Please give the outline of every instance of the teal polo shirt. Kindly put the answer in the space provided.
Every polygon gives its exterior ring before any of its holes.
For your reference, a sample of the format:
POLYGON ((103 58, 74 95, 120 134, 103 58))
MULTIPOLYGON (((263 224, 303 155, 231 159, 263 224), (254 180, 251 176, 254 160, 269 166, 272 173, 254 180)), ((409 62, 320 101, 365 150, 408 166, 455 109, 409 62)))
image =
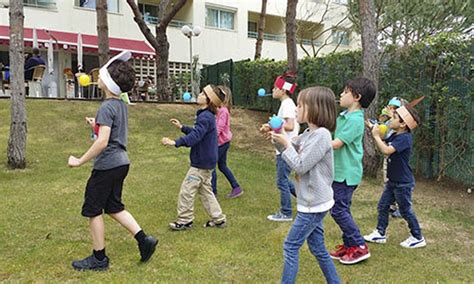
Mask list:
POLYGON ((342 147, 334 151, 334 169, 335 173, 333 181, 340 182, 346 181, 348 186, 353 186, 357 185, 361 182, 363 170, 362 164, 363 152, 364 119, 364 111, 360 109, 352 112, 345 111, 341 112, 336 121, 336 130, 334 134, 334 139, 338 138, 340 140, 345 144, 342 147))

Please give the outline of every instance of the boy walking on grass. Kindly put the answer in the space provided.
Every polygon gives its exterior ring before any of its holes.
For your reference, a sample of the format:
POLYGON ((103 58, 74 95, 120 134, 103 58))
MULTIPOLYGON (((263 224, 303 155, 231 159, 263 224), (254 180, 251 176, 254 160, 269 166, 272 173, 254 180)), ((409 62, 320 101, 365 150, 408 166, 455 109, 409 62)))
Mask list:
POLYGON ((406 240, 400 243, 401 246, 407 248, 418 248, 426 246, 426 242, 423 236, 417 219, 412 207, 412 194, 415 182, 409 162, 412 151, 413 143, 413 138, 411 132, 420 122, 418 115, 410 105, 406 105, 396 110, 390 124, 390 128, 395 132, 384 141, 382 140, 378 126, 374 125, 369 122, 366 124, 370 127, 377 148, 385 155, 389 155, 387 161, 387 181, 383 192, 378 204, 378 221, 376 229, 369 235, 364 236, 364 239, 369 242, 380 243, 385 243, 387 238, 386 231, 389 221, 389 212, 390 206, 395 200, 398 204, 401 216, 407 221, 411 234, 406 240))
POLYGON ((340 113, 336 121, 336 129, 332 143, 334 151, 334 181, 332 185, 334 193, 335 206, 330 210, 331 215, 342 231, 343 244, 337 246, 335 251, 330 252, 330 256, 344 264, 354 264, 364 260, 370 257, 369 249, 360 233, 359 229, 352 216, 350 209, 352 202, 352 197, 354 192, 361 181, 363 169, 362 165, 363 151, 363 146, 362 142, 364 134, 364 113, 363 108, 367 108, 374 98, 376 92, 374 83, 370 80, 364 77, 360 77, 348 81, 345 85, 344 91, 340 96, 340 106, 347 109, 340 113))
POLYGON ((127 229, 137 240, 142 263, 148 261, 154 252, 158 242, 156 238, 146 235, 132 215, 126 210, 121 200, 123 183, 128 173, 130 162, 127 155, 128 123, 128 108, 120 98, 120 93, 131 91, 135 78, 135 73, 133 68, 128 62, 131 56, 130 51, 124 51, 113 58, 104 66, 100 69, 99 88, 105 92, 105 98, 100 107, 95 118, 86 118, 86 120, 96 132, 97 138, 87 152, 80 159, 70 155, 68 162, 69 167, 78 167, 95 158, 92 172, 86 187, 84 203, 82 209, 82 215, 89 218, 89 225, 92 238, 93 254, 81 260, 72 261, 72 265, 75 270, 107 270, 109 266, 109 259, 106 255, 103 213, 107 214, 127 229))

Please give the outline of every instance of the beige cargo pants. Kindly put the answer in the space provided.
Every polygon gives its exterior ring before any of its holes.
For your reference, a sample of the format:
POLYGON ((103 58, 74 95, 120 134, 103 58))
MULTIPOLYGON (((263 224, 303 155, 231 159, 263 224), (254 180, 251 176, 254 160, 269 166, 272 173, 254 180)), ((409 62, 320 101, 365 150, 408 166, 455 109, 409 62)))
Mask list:
POLYGON ((211 181, 212 175, 212 170, 194 168, 196 167, 191 167, 188 172, 181 186, 179 194, 177 208, 178 216, 176 222, 183 224, 189 223, 194 220, 194 202, 196 194, 197 193, 207 213, 214 222, 219 223, 226 220, 226 216, 222 212, 221 208, 215 196, 212 191, 211 181))

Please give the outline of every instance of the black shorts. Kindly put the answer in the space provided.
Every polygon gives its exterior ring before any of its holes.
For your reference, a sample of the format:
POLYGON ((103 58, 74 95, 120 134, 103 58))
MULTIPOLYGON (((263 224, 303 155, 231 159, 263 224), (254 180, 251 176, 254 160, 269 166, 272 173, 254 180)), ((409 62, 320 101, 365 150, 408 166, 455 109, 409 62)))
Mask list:
POLYGON ((125 207, 121 200, 123 183, 129 171, 129 165, 126 165, 108 170, 93 170, 87 183, 82 210, 82 215, 86 217, 94 217, 103 214, 103 212, 110 214, 117 213, 123 211, 125 207))

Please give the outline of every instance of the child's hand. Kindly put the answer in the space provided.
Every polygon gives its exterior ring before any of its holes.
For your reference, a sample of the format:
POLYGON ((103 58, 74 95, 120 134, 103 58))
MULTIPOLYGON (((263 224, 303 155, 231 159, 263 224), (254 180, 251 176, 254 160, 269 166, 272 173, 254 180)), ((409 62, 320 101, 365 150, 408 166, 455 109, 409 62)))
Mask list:
POLYGON ((263 124, 262 124, 259 130, 262 134, 265 134, 271 131, 271 128, 269 124, 267 123, 263 124))
POLYGON ((81 164, 80 159, 77 158, 71 155, 72 156, 69 156, 68 162, 68 166, 71 167, 77 167, 81 166, 81 164))
POLYGON ((180 122, 179 120, 172 118, 174 119, 170 119, 170 121, 173 125, 179 129, 181 129, 183 126, 180 122))
POLYGON ((290 141, 287 137, 286 132, 285 134, 284 129, 281 133, 277 133, 273 131, 269 132, 271 133, 272 142, 277 143, 283 146, 285 149, 289 147, 290 145, 290 141))
POLYGON ((371 128, 371 132, 373 136, 374 137, 381 137, 382 139, 381 134, 379 128, 379 127, 376 123, 374 126, 373 124, 371 128))
POLYGON ((86 122, 93 128, 95 127, 95 118, 89 117, 85 117, 86 122))
POLYGON ((163 137, 162 140, 162 144, 166 146, 172 146, 176 145, 176 142, 173 140, 167 137, 163 137))
POLYGON ((387 106, 385 107, 386 111, 387 109, 388 115, 390 118, 391 119, 392 119, 394 115, 395 109, 391 108, 393 107, 387 106))

